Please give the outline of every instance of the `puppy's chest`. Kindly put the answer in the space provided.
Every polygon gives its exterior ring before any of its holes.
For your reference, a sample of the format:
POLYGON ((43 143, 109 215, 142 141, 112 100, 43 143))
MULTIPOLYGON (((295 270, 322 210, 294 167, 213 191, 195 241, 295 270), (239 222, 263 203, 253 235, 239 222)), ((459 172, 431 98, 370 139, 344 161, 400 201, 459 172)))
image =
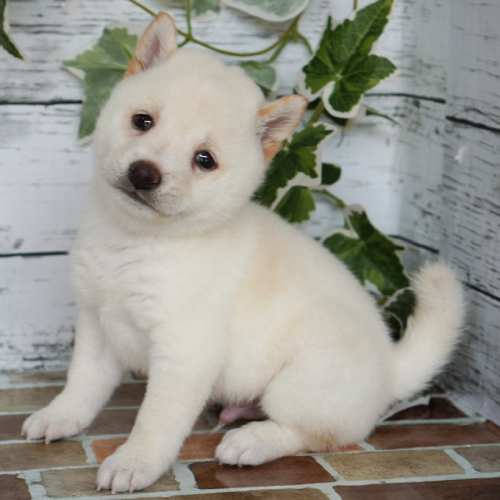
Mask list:
POLYGON ((76 290, 81 301, 100 311, 101 316, 121 318, 139 319, 152 314, 152 310, 167 307, 171 301, 171 292, 175 278, 179 271, 173 256, 169 258, 168 252, 146 245, 129 245, 105 244, 93 248, 87 247, 75 252, 73 259, 73 274, 76 290))

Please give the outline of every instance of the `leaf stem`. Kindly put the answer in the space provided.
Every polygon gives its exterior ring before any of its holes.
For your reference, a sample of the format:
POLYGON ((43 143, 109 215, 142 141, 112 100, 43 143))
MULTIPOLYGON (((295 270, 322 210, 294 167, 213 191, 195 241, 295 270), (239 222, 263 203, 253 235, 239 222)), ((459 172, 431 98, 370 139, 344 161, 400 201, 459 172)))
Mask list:
POLYGON ((317 122, 321 116, 325 109, 325 108, 324 104, 322 100, 320 100, 315 109, 313 114, 307 124, 308 126, 313 124, 317 122))
POLYGON ((192 35, 191 15, 191 0, 186 0, 186 19, 188 31, 189 36, 190 35, 192 35))
POLYGON ((296 35, 302 42, 303 42, 307 49, 310 56, 311 55, 312 56, 314 52, 312 48, 308 39, 303 35, 299 32, 297 30, 296 35))
POLYGON ((147 7, 140 3, 139 1, 135 0, 127 0, 137 6, 154 17, 156 16, 156 13, 151 10, 147 7))
POLYGON ((353 9, 355 12, 358 8, 358 0, 354 0, 353 5, 353 9))
MULTIPOLYGON (((301 12, 293 21, 283 34, 279 38, 278 40, 268 47, 258 51, 246 53, 227 51, 213 46, 196 38, 189 32, 190 28, 190 21, 188 24, 188 32, 186 32, 177 28, 177 32, 186 39, 181 45, 183 45, 188 42, 192 42, 207 48, 220 54, 238 57, 251 57, 261 55, 271 51, 284 43, 284 42, 296 28, 302 14, 301 12)), ((153 16, 157 16, 154 12, 142 4, 137 0, 127 0, 134 4, 146 12, 153 16)))
POLYGON ((331 192, 324 188, 318 187, 320 188, 309 188, 310 190, 311 191, 325 196, 335 203, 339 208, 345 208, 346 206, 345 202, 331 193, 331 192))

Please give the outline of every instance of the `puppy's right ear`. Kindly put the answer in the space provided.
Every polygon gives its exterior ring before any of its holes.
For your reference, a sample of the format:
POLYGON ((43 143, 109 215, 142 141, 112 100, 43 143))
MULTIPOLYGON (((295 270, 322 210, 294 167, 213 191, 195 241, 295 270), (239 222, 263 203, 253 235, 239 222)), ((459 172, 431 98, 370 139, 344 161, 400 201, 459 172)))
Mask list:
POLYGON ((160 12, 150 24, 140 39, 137 45, 134 57, 130 62, 125 73, 125 77, 135 74, 157 65, 165 61, 174 53, 177 48, 177 34, 175 25, 173 19, 166 13, 160 12))

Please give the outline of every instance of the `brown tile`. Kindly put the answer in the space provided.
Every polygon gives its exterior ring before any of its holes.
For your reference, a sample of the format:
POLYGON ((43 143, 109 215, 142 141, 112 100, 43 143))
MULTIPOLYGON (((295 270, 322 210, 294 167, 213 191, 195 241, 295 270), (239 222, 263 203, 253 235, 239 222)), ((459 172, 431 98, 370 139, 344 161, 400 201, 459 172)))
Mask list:
POLYGON ((200 414, 195 423, 193 430, 199 431, 200 430, 210 430, 214 427, 210 424, 206 416, 202 413, 203 414, 200 414))
POLYGON ((431 387, 431 393, 434 394, 445 394, 447 391, 445 389, 438 385, 435 385, 431 387))
MULTIPOLYGON (((50 386, 48 387, 14 389, 0 390, 0 411, 35 411, 45 406, 51 402, 54 397, 62 391, 63 387, 57 386, 50 386)), ((124 384, 118 387, 107 406, 140 406, 145 392, 145 384, 139 383, 134 384, 124 384)))
MULTIPOLYGON (((89 429, 88 435, 122 434, 126 434, 130 433, 133 427, 138 411, 139 410, 104 410, 99 414, 91 425, 89 429)), ((195 424, 193 430, 210 430, 211 427, 204 416, 200 415, 195 424)))
POLYGON ((177 459, 180 460, 193 460, 210 458, 214 458, 215 454, 215 449, 220 442, 224 434, 215 434, 194 434, 187 437, 181 449, 177 459))
MULTIPOLYGON (((187 437, 177 459, 180 460, 191 460, 213 458, 215 454, 215 450, 222 438, 224 434, 194 434, 187 437)), ((117 449, 122 444, 127 440, 124 438, 111 439, 96 440, 91 444, 98 463, 101 463, 117 449)))
POLYGON ((460 474, 465 472, 455 461, 442 451, 434 450, 415 450, 413 451, 381 452, 373 452, 344 455, 340 455, 325 457, 326 461, 347 480, 364 480, 419 477, 460 474))
POLYGON ((0 470, 5 471, 23 470, 32 469, 69 466, 87 465, 85 452, 79 442, 59 441, 46 445, 43 443, 34 443, 2 445, 0 457, 0 470))
POLYGON ((421 405, 401 411, 387 419, 388 421, 403 420, 410 420, 439 419, 460 418, 468 416, 454 406, 452 402, 445 398, 431 398, 429 405, 421 405))
POLYGON ((123 384, 116 389, 112 397, 107 406, 140 406, 144 397, 145 392, 146 388, 146 384, 140 383, 135 383, 133 384, 123 384))
POLYGON ((91 425, 88 434, 90 435, 115 434, 123 434, 130 433, 134 424, 138 410, 104 410, 99 414, 91 425))
POLYGON ((0 499, 11 500, 31 500, 31 495, 30 495, 28 487, 23 479, 17 477, 12 475, 0 475, 0 499))
POLYGON ((9 374, 9 378, 11 382, 15 384, 30 383, 55 383, 66 382, 66 371, 49 371, 47 372, 35 372, 15 373, 9 374))
MULTIPOLYGON (((284 489, 262 490, 244 491, 221 493, 214 493, 195 495, 185 495, 169 497, 170 500, 328 500, 327 496, 320 491, 312 488, 306 488, 302 489, 284 489)), ((162 500, 158 498, 148 500, 162 500)))
POLYGON ((480 447, 462 448, 454 450, 468 460, 477 471, 489 473, 490 472, 500 472, 500 446, 484 446, 480 447))
POLYGON ((5 416, 0 416, 0 441, 12 440, 16 440, 23 439, 20 434, 23 422, 27 417, 27 415, 9 415, 5 416))
POLYGON ((92 442, 92 448, 96 457, 97 462, 101 463, 109 456, 122 444, 127 440, 124 438, 117 439, 96 440, 92 442))
POLYGON ((334 478, 311 457, 306 456, 282 458, 259 466, 251 467, 241 467, 221 465, 213 461, 193 463, 189 466, 195 476, 199 489, 206 489, 252 487, 277 486, 294 485, 316 483, 333 482, 334 478))
POLYGON ((418 424, 414 425, 386 425, 377 427, 366 441, 378 449, 396 449, 417 447, 484 444, 500 443, 500 437, 486 424, 462 425, 448 424, 418 424))
MULTIPOLYGON (((108 490, 101 491, 97 491, 95 485, 97 468, 85 468, 82 469, 50 470, 42 473, 42 482, 46 489, 48 496, 57 498, 66 497, 99 496, 111 494, 108 490)), ((151 486, 143 490, 144 493, 149 493, 179 490, 179 485, 175 479, 173 473, 169 472, 163 476, 151 486)))
POLYGON ((0 390, 0 411, 33 411, 41 408, 45 406, 58 394, 62 391, 62 387, 39 387, 41 388, 16 389, 0 390))
POLYGON ((361 451, 364 449, 360 446, 355 444, 353 445, 347 445, 336 450, 335 453, 344 453, 356 451, 361 451))
POLYGON ((498 500, 500 496, 500 478, 489 478, 485 479, 476 479, 430 482, 403 483, 354 486, 338 486, 334 488, 343 500, 387 500, 498 500))
POLYGON ((500 438, 500 426, 497 425, 490 421, 488 421, 484 424, 486 428, 500 438))

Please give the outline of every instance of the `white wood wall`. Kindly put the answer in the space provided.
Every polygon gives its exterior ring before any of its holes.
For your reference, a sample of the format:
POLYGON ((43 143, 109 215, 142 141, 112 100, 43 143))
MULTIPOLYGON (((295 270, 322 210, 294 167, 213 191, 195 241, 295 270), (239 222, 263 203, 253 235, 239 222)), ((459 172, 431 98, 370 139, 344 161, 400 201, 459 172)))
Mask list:
MULTIPOLYGON (((468 286, 471 304, 466 340, 444 382, 468 397, 467 401, 500 421, 500 279, 498 274, 500 203, 500 41, 499 37, 500 7, 498 0, 397 0, 391 21, 377 48, 399 66, 398 75, 371 91, 365 102, 400 121, 402 128, 380 118, 368 117, 345 134, 338 133, 325 148, 324 159, 342 165, 344 175, 333 191, 347 202, 364 204, 374 224, 388 233, 402 237, 410 244, 410 265, 441 253, 457 270, 468 286)), ((78 146, 76 139, 83 90, 80 82, 60 67, 63 61, 97 39, 107 23, 117 21, 146 26, 151 17, 125 0, 10 0, 9 16, 13 35, 30 59, 28 63, 13 59, 0 49, 0 369, 66 368, 70 356, 76 308, 67 277, 67 253, 76 232, 86 191, 93 173, 91 148, 78 146)), ((234 50, 252 50, 270 45, 283 29, 226 8, 216 22, 194 22, 195 33, 205 41, 234 50)), ((352 0, 313 0, 301 23, 301 30, 315 47, 328 13, 342 20, 352 9, 352 0)), ((296 73, 308 57, 303 45, 289 46, 278 61, 282 94, 292 91, 296 73)), ((316 219, 305 228, 312 235, 320 235, 334 227, 339 217, 328 205, 320 205, 316 219)), ((181 1, 145 0, 154 11, 166 8, 184 28, 181 1)))

